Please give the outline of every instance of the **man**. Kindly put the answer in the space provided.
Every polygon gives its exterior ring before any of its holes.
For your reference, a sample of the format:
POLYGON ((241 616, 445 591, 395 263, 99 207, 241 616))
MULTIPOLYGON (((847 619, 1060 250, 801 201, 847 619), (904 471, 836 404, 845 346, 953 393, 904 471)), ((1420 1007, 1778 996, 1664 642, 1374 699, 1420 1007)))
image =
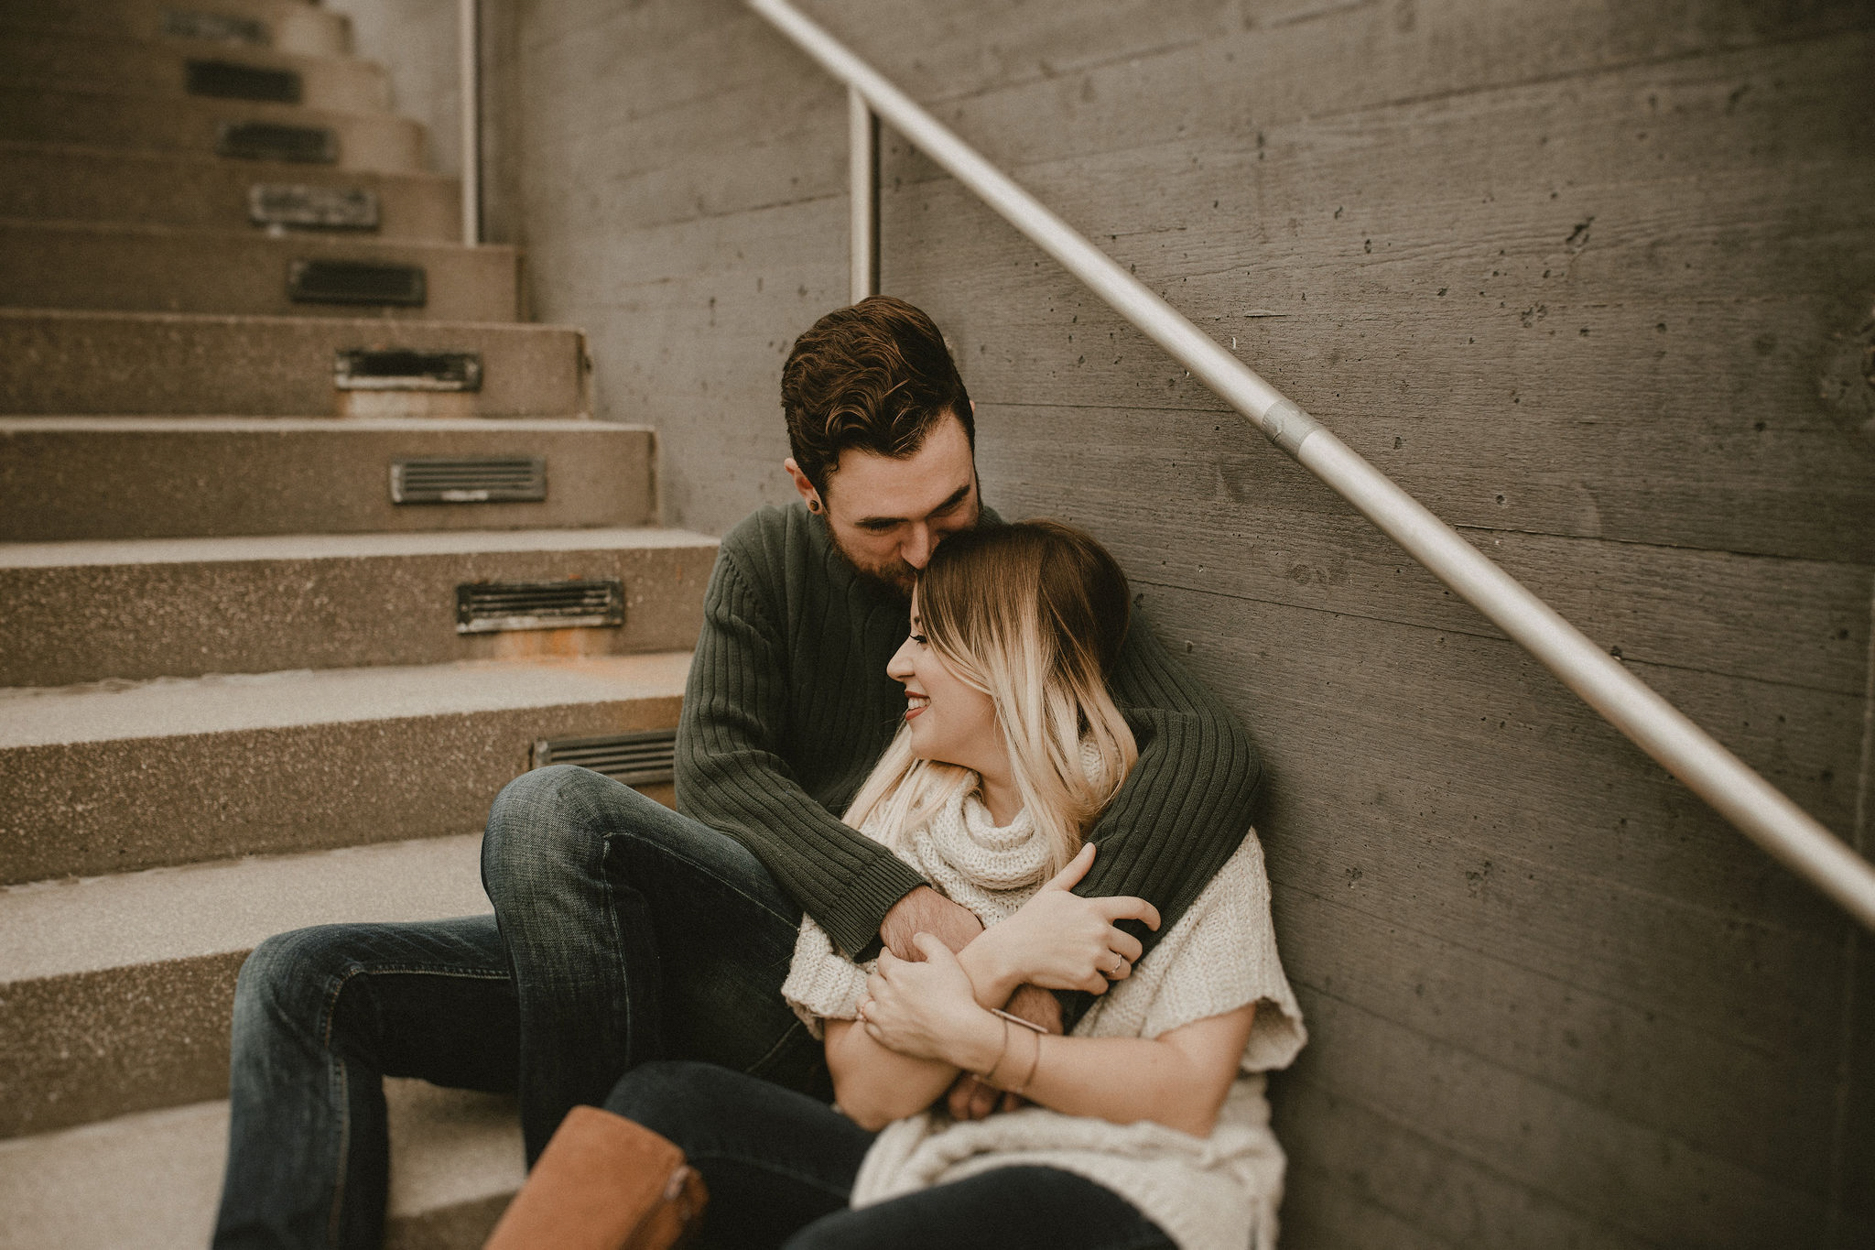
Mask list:
MULTIPOLYGON (((411 1075, 471 1089, 518 1089, 530 1164, 572 1105, 601 1102, 621 1073, 650 1057, 701 1058, 831 1098, 821 1049, 779 997, 803 910, 855 958, 885 944, 909 958, 921 930, 961 947, 981 926, 884 849, 837 818, 895 732, 906 704, 885 666, 908 632, 909 590, 944 536, 995 519, 978 501, 972 404, 936 326, 905 302, 878 296, 824 317, 797 341, 783 371, 783 403, 793 455, 784 463, 803 503, 759 511, 726 536, 710 583, 678 735, 676 813, 586 769, 557 767, 526 774, 505 788, 490 811, 482 873, 496 915, 429 924, 331 926, 270 938, 244 966, 235 1008, 231 1149, 216 1246, 378 1244, 387 1172, 381 1075, 411 1075)), ((1138 766, 1089 836, 1101 849, 1082 893, 1143 895, 1171 926, 1242 840, 1259 771, 1253 748, 1228 713, 1139 627, 1125 646, 1112 684, 1141 746, 1138 766)), ((1012 1007, 1059 1029, 1065 1004, 1026 986, 1012 1007)), ((986 1114, 992 1094, 967 1079, 951 1096, 958 1114, 986 1114)), ((1068 1024, 1084 1005, 1067 998, 1068 1024)))

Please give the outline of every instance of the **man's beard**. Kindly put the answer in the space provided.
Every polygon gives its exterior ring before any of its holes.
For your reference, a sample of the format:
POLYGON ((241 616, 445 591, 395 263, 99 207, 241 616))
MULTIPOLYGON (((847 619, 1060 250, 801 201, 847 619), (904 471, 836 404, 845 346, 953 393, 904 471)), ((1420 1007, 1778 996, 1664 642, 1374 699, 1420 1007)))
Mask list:
POLYGON ((895 559, 889 565, 878 567, 863 564, 830 532, 836 550, 861 579, 874 585, 890 596, 909 604, 919 571, 901 559, 895 559))

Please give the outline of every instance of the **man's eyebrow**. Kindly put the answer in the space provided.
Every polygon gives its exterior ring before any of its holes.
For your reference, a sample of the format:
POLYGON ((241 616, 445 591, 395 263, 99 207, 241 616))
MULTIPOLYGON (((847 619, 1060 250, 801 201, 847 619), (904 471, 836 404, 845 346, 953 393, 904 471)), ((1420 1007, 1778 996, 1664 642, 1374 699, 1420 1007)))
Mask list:
MULTIPOLYGON (((958 488, 932 511, 931 515, 946 511, 962 502, 969 494, 972 485, 966 483, 958 488)), ((886 517, 875 516, 858 519, 854 524, 869 527, 887 526, 905 523, 909 519, 902 517, 886 517)))

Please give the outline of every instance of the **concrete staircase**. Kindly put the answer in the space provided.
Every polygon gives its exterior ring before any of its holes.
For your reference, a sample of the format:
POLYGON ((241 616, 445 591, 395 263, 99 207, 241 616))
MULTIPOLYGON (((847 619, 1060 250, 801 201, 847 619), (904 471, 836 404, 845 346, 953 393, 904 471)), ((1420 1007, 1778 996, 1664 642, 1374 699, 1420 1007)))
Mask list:
MULTIPOLYGON (((461 245, 457 184, 421 169, 422 129, 391 114, 383 69, 350 56, 346 21, 301 0, 0 0, 0 1247, 204 1246, 224 1163, 228 1008, 241 959, 267 933, 319 922, 441 917, 485 910, 476 853, 488 801, 515 774, 570 750, 667 799, 668 750, 715 540, 658 528, 651 430, 591 420, 583 335, 519 321, 516 253, 461 245)), ((392 1246, 477 1246, 521 1176, 518 1128, 505 1101, 395 1081, 392 1246)))

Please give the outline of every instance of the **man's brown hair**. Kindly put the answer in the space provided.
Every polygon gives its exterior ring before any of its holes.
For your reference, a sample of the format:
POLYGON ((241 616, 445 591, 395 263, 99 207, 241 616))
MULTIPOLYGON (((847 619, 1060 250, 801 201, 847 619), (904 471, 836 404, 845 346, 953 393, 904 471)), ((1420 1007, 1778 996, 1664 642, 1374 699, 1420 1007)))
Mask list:
POLYGON ((896 459, 911 457, 946 414, 957 416, 974 450, 974 422, 968 393, 938 329, 926 314, 903 300, 887 296, 873 296, 823 317, 795 341, 782 373, 782 399, 792 455, 804 475, 824 495, 842 452, 852 447, 896 459))

